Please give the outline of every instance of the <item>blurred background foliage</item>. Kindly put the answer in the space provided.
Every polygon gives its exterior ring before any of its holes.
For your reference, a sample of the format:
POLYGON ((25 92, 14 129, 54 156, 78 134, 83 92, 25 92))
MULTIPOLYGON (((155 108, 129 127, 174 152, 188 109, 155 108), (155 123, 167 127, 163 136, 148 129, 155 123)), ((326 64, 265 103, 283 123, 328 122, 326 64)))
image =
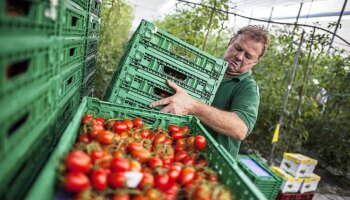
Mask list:
MULTIPOLYGON (((275 157, 281 158, 284 152, 299 152, 318 159, 320 164, 326 167, 331 166, 350 179, 350 117, 350 58, 345 50, 332 48, 328 53, 330 38, 325 32, 316 31, 313 37, 313 29, 306 29, 301 49, 297 69, 289 98, 280 132, 280 138, 276 147, 275 157)), ((268 158, 272 146, 271 141, 274 130, 280 116, 284 97, 292 71, 294 58, 301 38, 302 28, 296 27, 270 25, 271 42, 266 54, 253 70, 253 74, 259 85, 261 97, 258 120, 253 132, 242 145, 241 151, 255 152, 268 158)), ((154 22, 158 27, 191 44, 217 57, 222 57, 227 45, 235 30, 227 25, 228 17, 226 13, 214 12, 210 8, 182 3, 177 5, 176 12, 168 15, 162 20, 154 22)), ((123 52, 123 48, 128 39, 132 19, 131 8, 121 0, 106 0, 103 7, 101 21, 101 27, 96 84, 96 91, 97 97, 101 97, 123 52)), ((227 9, 228 0, 201 0, 203 4, 223 10, 227 9)), ((330 24, 329 28, 335 25, 330 24)))

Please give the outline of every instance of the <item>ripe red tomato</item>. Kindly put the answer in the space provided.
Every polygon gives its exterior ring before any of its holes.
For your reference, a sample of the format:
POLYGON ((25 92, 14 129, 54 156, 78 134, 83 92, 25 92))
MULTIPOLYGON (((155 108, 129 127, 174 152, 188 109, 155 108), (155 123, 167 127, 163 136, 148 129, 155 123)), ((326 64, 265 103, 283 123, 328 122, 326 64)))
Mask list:
POLYGON ((124 119, 123 121, 127 126, 127 130, 131 130, 133 128, 133 124, 132 120, 128 119, 124 119))
POLYGON ((113 172, 115 173, 110 173, 108 177, 108 181, 110 186, 113 188, 119 188, 124 186, 126 181, 124 174, 124 172, 113 172))
POLYGON ((188 155, 187 157, 186 155, 186 157, 182 159, 182 163, 186 165, 194 165, 195 161, 192 157, 188 155))
POLYGON ((83 173, 87 172, 91 169, 92 165, 90 157, 84 152, 82 151, 74 151, 67 155, 65 164, 69 171, 74 172, 83 172, 83 173))
POLYGON ((169 181, 171 182, 175 182, 177 181, 179 177, 181 172, 181 167, 180 169, 176 166, 171 166, 168 171, 169 177, 169 181))
POLYGON ((102 131, 98 133, 97 138, 97 139, 100 143, 108 145, 108 144, 112 144, 114 139, 114 133, 113 133, 109 131, 102 131))
POLYGON ((182 170, 180 176, 180 183, 184 185, 192 183, 194 179, 195 173, 195 169, 192 167, 191 167, 188 166, 183 169, 182 170))
POLYGON ((171 132, 179 131, 181 129, 179 127, 173 124, 170 124, 168 127, 168 131, 171 132))
POLYGON ((141 181, 138 186, 139 187, 142 189, 143 189, 147 187, 148 188, 152 188, 154 185, 154 177, 151 173, 147 172, 144 172, 143 175, 143 177, 141 181))
POLYGON ((130 168, 129 170, 132 171, 140 172, 142 170, 142 166, 141 166, 140 162, 139 162, 135 160, 131 160, 130 162, 129 160, 130 168))
POLYGON ((159 174, 155 175, 155 186, 156 188, 161 190, 163 191, 167 189, 169 181, 169 175, 167 174, 159 174))
POLYGON ((188 156, 188 153, 185 151, 180 151, 176 153, 175 156, 175 161, 180 162, 186 157, 188 156))
POLYGON ((148 167, 151 167, 149 168, 154 169, 158 167, 162 167, 163 166, 163 162, 160 158, 156 157, 153 158, 152 157, 149 161, 148 159, 148 167))
POLYGON ((103 169, 102 168, 92 171, 91 175, 91 179, 92 185, 97 191, 102 191, 106 189, 108 185, 108 179, 107 177, 108 173, 103 169))
POLYGON ((206 141, 205 137, 201 135, 197 135, 194 140, 194 146, 197 150, 201 150, 205 149, 206 145, 206 141))
POLYGON ((165 142, 166 138, 166 136, 162 134, 157 134, 159 135, 156 135, 153 141, 154 144, 162 143, 165 142))
POLYGON ((127 131, 128 127, 129 126, 125 123, 121 121, 116 121, 118 122, 115 122, 113 126, 114 126, 114 132, 119 133, 127 131))
POLYGON ((131 151, 132 158, 133 157, 137 159, 141 162, 145 162, 149 160, 151 155, 150 151, 149 151, 145 149, 143 149, 139 150, 131 151))
POLYGON ((176 152, 183 151, 184 149, 182 145, 175 145, 174 150, 176 152))
POLYGON ((102 150, 94 149, 96 150, 94 150, 90 153, 90 157, 91 157, 93 163, 95 163, 96 160, 103 158, 106 154, 106 152, 102 150))
POLYGON ((182 131, 180 130, 176 131, 172 131, 171 133, 171 137, 176 140, 178 139, 182 139, 184 135, 182 131))
POLYGON ((140 131, 142 139, 143 138, 148 138, 150 136, 151 132, 148 130, 144 130, 144 129, 140 131))
POLYGON ((93 119, 92 115, 88 114, 84 115, 84 117, 82 119, 81 124, 84 125, 91 121, 93 119))
POLYGON ((66 189, 73 192, 78 192, 86 189, 89 188, 90 184, 90 180, 89 179, 84 173, 80 172, 68 172, 65 177, 65 181, 64 185, 65 189, 66 189))
POLYGON ((135 142, 131 142, 130 144, 129 142, 128 148, 127 146, 128 151, 136 151, 144 149, 141 143, 135 142))
POLYGON ((95 120, 100 122, 102 126, 103 125, 105 124, 105 119, 102 117, 97 117, 99 118, 95 118, 95 120))
POLYGON ((142 119, 138 118, 134 118, 132 121, 133 123, 133 127, 138 128, 142 127, 144 123, 142 119))
POLYGON ((130 198, 129 194, 113 194, 112 199, 113 200, 130 200, 130 198))
POLYGON ((187 135, 189 132, 189 128, 186 126, 181 126, 180 129, 183 133, 185 135, 187 135))
POLYGON ((82 143, 85 143, 86 144, 90 142, 90 140, 87 134, 85 133, 84 133, 80 135, 78 141, 82 143))
POLYGON ((117 172, 124 172, 129 170, 130 169, 130 165, 128 160, 122 157, 117 157, 112 160, 111 167, 112 171, 117 172))
POLYGON ((171 195, 172 195, 176 198, 170 198, 173 199, 177 199, 176 197, 179 191, 180 187, 180 185, 176 182, 171 182, 173 183, 169 183, 168 189, 164 192, 168 195, 166 196, 171 195))

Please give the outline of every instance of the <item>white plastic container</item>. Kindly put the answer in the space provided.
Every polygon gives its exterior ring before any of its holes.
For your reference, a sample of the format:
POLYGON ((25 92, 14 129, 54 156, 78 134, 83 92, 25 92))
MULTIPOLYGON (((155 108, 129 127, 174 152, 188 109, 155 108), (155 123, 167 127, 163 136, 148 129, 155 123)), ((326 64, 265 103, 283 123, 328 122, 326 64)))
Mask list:
POLYGON ((321 178, 319 178, 321 177, 315 174, 312 174, 312 176, 307 178, 303 178, 303 181, 300 188, 300 193, 311 192, 312 192, 316 191, 317 187, 318 184, 321 178))
POLYGON ((284 153, 282 162, 281 163, 280 168, 297 178, 302 177, 311 177, 312 174, 317 164, 317 160, 311 158, 301 154, 293 153, 284 153))
POLYGON ((296 178, 285 172, 285 171, 278 167, 274 166, 271 167, 271 170, 284 180, 281 186, 280 191, 283 193, 297 193, 299 190, 303 180, 302 178, 296 178))

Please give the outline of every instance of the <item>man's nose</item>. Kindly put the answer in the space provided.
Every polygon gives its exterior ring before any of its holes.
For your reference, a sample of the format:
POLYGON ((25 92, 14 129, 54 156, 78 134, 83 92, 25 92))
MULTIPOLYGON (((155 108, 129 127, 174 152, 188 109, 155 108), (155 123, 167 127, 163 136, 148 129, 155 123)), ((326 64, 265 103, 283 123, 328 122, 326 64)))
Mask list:
POLYGON ((242 61, 244 53, 243 52, 239 52, 235 55, 237 56, 235 56, 238 61, 242 61))

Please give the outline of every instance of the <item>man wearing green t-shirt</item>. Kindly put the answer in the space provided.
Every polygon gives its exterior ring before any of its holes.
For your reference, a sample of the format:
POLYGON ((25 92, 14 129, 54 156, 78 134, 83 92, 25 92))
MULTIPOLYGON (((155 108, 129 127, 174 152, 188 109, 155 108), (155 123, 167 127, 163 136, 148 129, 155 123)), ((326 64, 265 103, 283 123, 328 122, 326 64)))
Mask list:
POLYGON ((228 66, 225 72, 224 77, 219 87, 211 106, 197 100, 188 95, 183 89, 172 82, 168 80, 169 86, 173 88, 176 92, 173 96, 150 103, 150 107, 166 105, 161 111, 176 114, 192 114, 199 118, 202 123, 208 128, 214 138, 227 149, 234 158, 237 156, 241 141, 245 139, 251 132, 256 122, 258 113, 259 101, 260 98, 258 85, 253 78, 251 69, 255 66, 263 55, 269 43, 269 33, 263 27, 251 25, 242 28, 232 37, 224 56, 224 60, 228 62, 228 66))

